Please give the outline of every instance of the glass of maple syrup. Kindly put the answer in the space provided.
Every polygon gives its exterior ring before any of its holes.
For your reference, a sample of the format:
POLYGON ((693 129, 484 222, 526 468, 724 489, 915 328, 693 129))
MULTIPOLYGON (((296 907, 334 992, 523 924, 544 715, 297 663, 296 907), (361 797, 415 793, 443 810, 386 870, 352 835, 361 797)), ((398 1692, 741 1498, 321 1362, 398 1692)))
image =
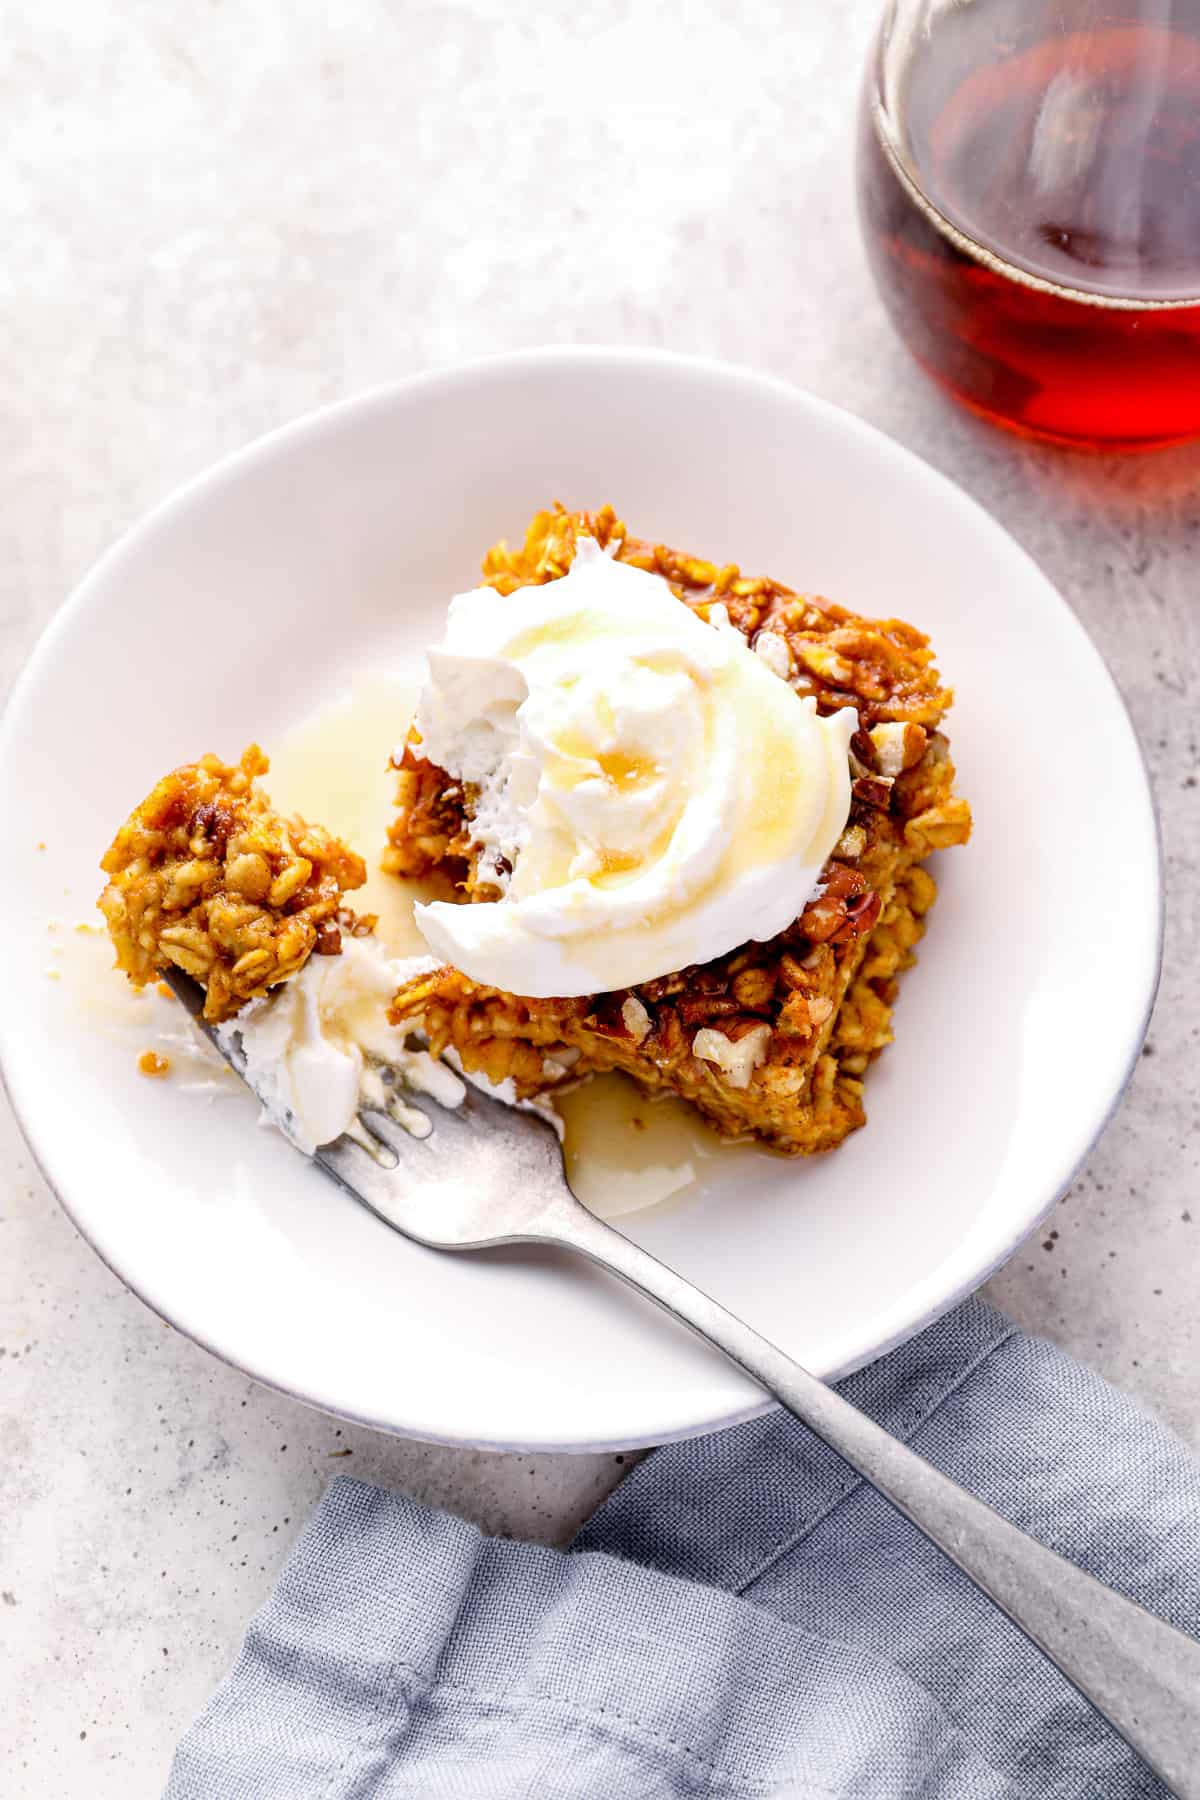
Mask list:
POLYGON ((968 407, 1016 431, 1078 445, 1111 448, 1155 447, 1200 435, 1200 0, 891 0, 867 74, 860 123, 858 175, 860 216, 873 272, 899 334, 926 370, 968 407))

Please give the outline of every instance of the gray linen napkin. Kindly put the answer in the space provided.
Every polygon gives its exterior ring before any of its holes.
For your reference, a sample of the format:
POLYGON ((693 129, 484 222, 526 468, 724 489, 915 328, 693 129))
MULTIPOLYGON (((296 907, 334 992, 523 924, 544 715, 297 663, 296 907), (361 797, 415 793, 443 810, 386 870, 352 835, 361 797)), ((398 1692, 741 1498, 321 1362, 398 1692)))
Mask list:
MULTIPOLYGON (((642 1800, 710 1796, 844 1800, 1146 1800, 1167 1790, 961 1575, 801 1425, 777 1412, 726 1432, 658 1451, 636 1468, 565 1553, 485 1537, 463 1522, 351 1480, 334 1483, 292 1553, 275 1594, 253 1621, 235 1668, 177 1749, 166 1800, 642 1800)), ((1168 1431, 1098 1377, 975 1299, 843 1385, 848 1397, 1022 1527, 1182 1628, 1200 1636, 1200 1465, 1168 1431)))

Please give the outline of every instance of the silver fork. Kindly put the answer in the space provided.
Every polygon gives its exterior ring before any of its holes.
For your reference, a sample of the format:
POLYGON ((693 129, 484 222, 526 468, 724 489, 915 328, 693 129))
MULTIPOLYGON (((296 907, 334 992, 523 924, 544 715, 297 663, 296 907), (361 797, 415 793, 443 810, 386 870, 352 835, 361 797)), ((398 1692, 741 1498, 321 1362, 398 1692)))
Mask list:
MULTIPOLYGON (((1200 1800, 1200 1645, 1045 1548, 934 1468, 713 1299, 585 1209, 567 1185, 559 1142, 549 1123, 468 1089, 464 1103, 453 1111, 406 1091, 406 1104, 421 1104, 434 1130, 418 1139, 385 1114, 367 1109, 359 1118, 368 1135, 365 1144, 347 1135, 318 1150, 314 1160, 348 1192, 397 1231, 428 1247, 459 1252, 512 1244, 548 1244, 576 1251, 618 1276, 715 1346, 836 1451, 936 1545, 1009 1617, 1183 1800, 1200 1800)), ((165 978, 236 1073, 246 1078, 237 1048, 228 1054, 202 1019, 203 991, 187 977, 172 971, 165 978)))

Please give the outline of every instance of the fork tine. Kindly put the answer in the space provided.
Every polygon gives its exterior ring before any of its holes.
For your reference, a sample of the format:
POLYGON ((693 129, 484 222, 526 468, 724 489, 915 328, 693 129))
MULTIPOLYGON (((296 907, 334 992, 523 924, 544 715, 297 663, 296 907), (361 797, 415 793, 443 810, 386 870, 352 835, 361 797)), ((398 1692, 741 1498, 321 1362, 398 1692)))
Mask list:
POLYGON ((369 1123, 365 1115, 360 1112, 344 1135, 348 1141, 366 1154, 379 1168, 391 1171, 398 1167, 400 1159, 397 1148, 384 1133, 379 1130, 377 1123, 369 1123))
POLYGON ((161 979, 169 987, 191 1017, 193 1023, 228 1065, 241 1079, 246 1080, 246 1060, 239 1036, 227 1036, 224 1041, 219 1037, 215 1028, 204 1016, 205 991, 202 986, 177 968, 172 966, 160 972, 161 979))
MULTIPOLYGON (((413 1154, 424 1146, 432 1146, 437 1126, 424 1136, 419 1136, 390 1114, 371 1107, 360 1109, 359 1120, 368 1132, 400 1157, 413 1154)), ((425 1108, 415 1106, 406 1091, 404 1098, 405 1107, 428 1119, 429 1115, 425 1108)))
POLYGON ((335 1140, 316 1148, 310 1159, 323 1167, 358 1198, 362 1198, 364 1188, 369 1185, 373 1176, 393 1176, 400 1165, 400 1159, 393 1147, 358 1121, 362 1136, 346 1132, 335 1140))

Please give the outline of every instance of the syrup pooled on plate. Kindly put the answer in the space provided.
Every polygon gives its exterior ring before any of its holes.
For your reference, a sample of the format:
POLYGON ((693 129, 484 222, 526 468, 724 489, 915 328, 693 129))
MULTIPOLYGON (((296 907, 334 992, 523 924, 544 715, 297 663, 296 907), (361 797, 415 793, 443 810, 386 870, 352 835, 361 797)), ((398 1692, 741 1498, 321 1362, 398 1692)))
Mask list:
POLYGON ((1019 431, 1094 446, 1152 446, 1200 434, 1200 0, 1175 0, 1167 24, 1138 22, 1136 7, 1112 10, 1071 0, 1053 6, 1021 0, 978 0, 938 12, 911 46, 902 72, 889 64, 900 52, 885 40, 879 57, 884 97, 869 77, 860 129, 859 202, 867 249, 882 294, 901 336, 929 372, 971 408, 1019 431))
POLYGON ((356 913, 378 915, 377 934, 389 957, 428 955, 428 947, 415 926, 413 904, 424 895, 379 868, 397 778, 388 760, 393 746, 404 740, 416 704, 418 684, 398 678, 379 677, 363 681, 352 690, 301 720, 267 744, 271 765, 263 784, 277 808, 326 825, 363 858, 367 869, 367 884, 347 897, 356 913))

